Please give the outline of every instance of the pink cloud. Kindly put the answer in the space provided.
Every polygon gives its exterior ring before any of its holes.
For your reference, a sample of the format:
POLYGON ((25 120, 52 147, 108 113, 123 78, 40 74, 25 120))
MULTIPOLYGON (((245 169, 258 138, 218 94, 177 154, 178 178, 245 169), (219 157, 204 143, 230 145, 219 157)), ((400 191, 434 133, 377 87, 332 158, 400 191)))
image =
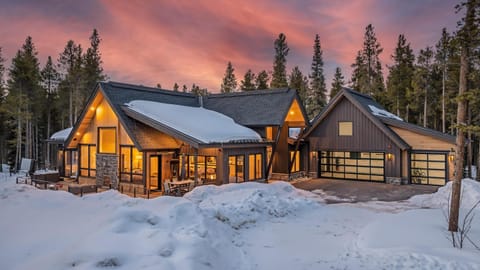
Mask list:
POLYGON ((434 45, 440 34, 441 28, 445 26, 452 30, 458 16, 446 1, 422 2, 404 1, 400 3, 384 0, 353 1, 347 4, 340 1, 303 1, 299 2, 269 1, 177 1, 137 1, 89 0, 72 7, 78 12, 71 11, 67 4, 52 2, 50 6, 44 3, 11 4, 0 12, 0 23, 8 26, 0 29, 0 46, 4 48, 4 53, 10 60, 27 35, 32 35, 42 61, 50 54, 56 59, 68 39, 72 39, 86 47, 88 43, 88 37, 94 27, 98 28, 103 40, 101 46, 105 70, 111 79, 147 85, 161 83, 164 88, 171 88, 174 82, 190 86, 195 83, 212 91, 218 91, 227 61, 231 61, 234 65, 238 82, 249 67, 256 73, 262 69, 271 70, 273 59, 273 42, 280 32, 285 33, 291 50, 288 59, 288 71, 297 64, 306 74, 309 70, 314 36, 318 33, 321 39, 327 77, 331 79, 335 66, 340 66, 349 79, 350 66, 362 44, 364 29, 370 22, 375 26, 377 36, 385 50, 381 57, 384 64, 390 63, 390 57, 399 33, 404 33, 417 51, 428 44, 434 45))

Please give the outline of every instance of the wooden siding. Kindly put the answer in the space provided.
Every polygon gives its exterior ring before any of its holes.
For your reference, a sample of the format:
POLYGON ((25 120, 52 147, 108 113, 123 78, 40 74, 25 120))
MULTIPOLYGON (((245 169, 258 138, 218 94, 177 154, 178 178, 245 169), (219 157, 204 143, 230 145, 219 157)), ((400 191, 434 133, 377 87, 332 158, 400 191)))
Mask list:
POLYGON ((393 161, 385 160, 385 177, 401 177, 401 151, 393 141, 384 133, 366 116, 348 100, 345 98, 342 99, 314 130, 310 133, 307 139, 310 145, 310 151, 319 151, 323 150, 336 151, 376 152, 393 153, 393 161), (338 121, 351 121, 353 125, 353 136, 338 136, 338 121))
POLYGON ((396 133, 406 142, 411 146, 413 150, 428 150, 445 151, 449 152, 452 148, 455 149, 455 144, 451 143, 414 132, 409 130, 403 129, 397 127, 389 126, 392 130, 396 133))

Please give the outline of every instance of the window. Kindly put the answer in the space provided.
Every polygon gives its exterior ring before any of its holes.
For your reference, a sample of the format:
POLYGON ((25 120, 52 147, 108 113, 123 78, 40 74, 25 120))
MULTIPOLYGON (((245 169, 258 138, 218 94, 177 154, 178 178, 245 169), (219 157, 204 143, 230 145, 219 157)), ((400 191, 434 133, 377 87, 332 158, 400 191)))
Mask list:
MULTIPOLYGON (((216 156, 209 156, 197 155, 197 169, 198 177, 205 183, 216 183, 216 156)), ((195 175, 194 176, 195 168, 194 155, 187 155, 185 159, 185 168, 187 168, 186 177, 187 178, 193 179, 195 175)), ((184 161, 182 157, 180 160, 180 168, 183 168, 183 163, 184 161)))
POLYGON ((69 177, 70 176, 75 176, 77 175, 78 163, 78 152, 75 150, 65 150, 65 157, 64 155, 65 161, 65 176, 69 177))
POLYGON ((300 152, 298 151, 290 151, 290 163, 291 161, 292 162, 291 166, 291 171, 289 172, 299 172, 300 170, 300 152), (292 163, 293 156, 295 155, 295 158, 292 163))
POLYGON ((261 179, 263 178, 262 171, 262 154, 258 153, 259 154, 250 154, 249 157, 249 180, 256 180, 261 179))
POLYGON ((352 136, 353 134, 353 127, 352 122, 338 122, 338 135, 341 136, 352 136))
POLYGON ((120 154, 121 152, 120 161, 120 181, 126 182, 143 183, 143 156, 142 152, 138 151, 134 146, 120 146, 120 154))
POLYGON ((96 145, 91 145, 81 144, 80 147, 80 175, 82 176, 91 177, 95 177, 96 175, 96 145))
POLYGON ((244 159, 245 159, 244 155, 237 155, 233 156, 229 156, 229 182, 232 183, 244 182, 244 159))
POLYGON ((299 135, 300 135, 301 129, 300 127, 290 127, 288 131, 289 133, 289 138, 298 139, 299 135))
POLYGON ((99 153, 111 154, 115 154, 116 152, 116 128, 114 127, 99 127, 98 130, 98 137, 99 153))

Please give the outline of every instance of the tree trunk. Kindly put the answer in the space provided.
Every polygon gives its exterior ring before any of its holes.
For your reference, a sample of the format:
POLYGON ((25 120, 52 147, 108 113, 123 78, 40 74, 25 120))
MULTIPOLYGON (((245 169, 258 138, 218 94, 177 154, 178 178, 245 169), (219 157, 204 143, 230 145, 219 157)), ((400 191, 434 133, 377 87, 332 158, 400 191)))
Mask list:
POLYGON ((458 232, 458 225, 461 191, 461 183, 463 175, 464 158, 465 136, 463 127, 465 126, 466 114, 466 102, 463 94, 467 91, 468 58, 467 48, 463 47, 461 54, 460 76, 459 81, 458 105, 457 112, 457 126, 458 124, 456 142, 456 156, 455 171, 456 175, 452 184, 452 191, 449 218, 449 225, 448 230, 451 232, 458 232))
POLYGON ((446 132, 446 128, 445 111, 445 90, 446 72, 446 63, 444 66, 442 77, 442 132, 444 133, 446 132))
POLYGON ((70 127, 73 127, 73 90, 71 87, 69 98, 69 121, 70 127))
POLYGON ((427 87, 425 87, 425 91, 424 104, 423 121, 423 126, 426 127, 427 127, 427 97, 428 99, 427 95, 428 91, 427 92, 427 87))
MULTIPOLYGON (((471 169, 473 159, 472 132, 469 130, 467 133, 468 142, 467 147, 467 176, 468 178, 472 178, 472 167, 471 169)), ((471 109, 469 105, 467 103, 467 125, 471 125, 471 109)))

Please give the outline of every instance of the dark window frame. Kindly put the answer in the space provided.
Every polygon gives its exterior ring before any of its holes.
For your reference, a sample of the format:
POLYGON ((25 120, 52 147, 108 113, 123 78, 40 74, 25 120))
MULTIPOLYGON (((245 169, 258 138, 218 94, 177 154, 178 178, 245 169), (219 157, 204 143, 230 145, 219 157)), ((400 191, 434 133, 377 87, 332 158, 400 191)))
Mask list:
POLYGON ((412 184, 427 185, 441 186, 443 185, 431 184, 430 182, 430 178, 444 181, 444 185, 446 184, 448 177, 448 154, 443 152, 416 151, 410 153, 410 176, 412 184), (444 169, 429 168, 429 163, 444 163, 444 169), (429 171, 444 171, 444 177, 429 176, 429 171), (414 176, 414 170, 416 169, 426 171, 427 175, 425 176, 414 176), (414 167, 414 162, 427 162, 427 168, 414 167), (444 156, 444 160, 430 160, 430 155, 440 155, 444 156), (423 154, 427 156, 427 160, 419 159, 413 159, 415 154, 423 154), (426 178, 427 184, 422 183, 422 180, 415 180, 414 181, 415 177, 422 178, 426 178))
POLYGON ((351 151, 331 151, 323 150, 325 151, 320 151, 318 160, 319 164, 319 168, 318 172, 320 178, 342 179, 359 181, 380 182, 385 182, 385 169, 386 171, 385 162, 385 152, 380 152, 376 151, 374 152, 360 151, 354 153, 359 153, 359 155, 355 154, 352 158, 351 151), (368 160, 370 165, 358 165, 358 160, 368 160), (372 166, 372 161, 382 161, 383 166, 372 166), (368 173, 359 172, 357 168, 370 168, 368 173), (383 174, 372 173, 372 169, 383 169, 383 174), (356 165, 346 164, 345 159, 355 160, 356 165), (372 180, 372 176, 382 176, 384 180, 372 180), (372 157, 371 153, 378 154, 382 154, 382 158, 376 158, 372 157), (360 153, 369 153, 369 158, 362 158, 360 153), (356 172, 346 171, 347 166, 349 168, 356 168, 355 171, 356 172), (343 174, 343 178, 333 176, 334 173, 339 174, 343 174), (364 176, 369 176, 368 179, 362 179, 358 177, 359 175, 364 176), (346 175, 356 175, 356 178, 347 178, 346 175), (340 156, 335 156, 334 153, 344 153, 340 156), (346 153, 350 153, 350 157, 346 159, 346 153), (344 169, 341 171, 337 171, 341 166, 344 169), (326 159, 326 164, 322 163, 323 159, 326 159), (338 169, 336 170, 332 170, 334 165, 338 169), (327 173, 331 173, 331 176, 325 175, 327 173), (343 159, 343 163, 339 162, 343 159), (328 169, 324 170, 324 166, 328 169), (333 163, 330 162, 335 159, 333 163))
MULTIPOLYGON (((197 162, 199 157, 203 157, 205 161, 203 166, 204 172, 203 174, 198 174, 199 179, 203 179, 206 182, 216 182, 217 178, 217 172, 218 168, 217 157, 212 155, 197 155, 197 162), (209 158, 213 158, 215 162, 215 178, 210 180, 207 176, 208 172, 208 168, 209 158)), ((187 170, 186 171, 186 178, 188 179, 192 179, 195 177, 193 172, 191 176, 190 174, 190 169, 189 169, 191 164, 190 160, 192 160, 192 164, 194 159, 194 155, 188 155, 187 153, 186 158, 187 161, 185 165, 186 165, 187 170)), ((198 168, 197 170, 201 168, 197 163, 198 168)), ((192 165, 195 166, 195 164, 192 165)))
POLYGON ((144 157, 143 152, 138 152, 142 154, 142 165, 141 163, 142 169, 142 173, 134 173, 133 170, 133 165, 134 161, 133 156, 133 149, 136 147, 133 145, 120 145, 120 182, 127 183, 133 183, 133 176, 141 176, 143 180, 143 173, 145 169, 144 166, 144 157), (124 165, 123 167, 122 150, 126 148, 129 149, 130 159, 130 172, 127 172, 123 171, 124 165), (129 179, 128 181, 124 180, 122 176, 127 175, 129 179))
POLYGON ((250 156, 254 156, 254 160, 253 164, 254 172, 253 170, 254 178, 252 179, 250 179, 250 170, 248 177, 250 181, 260 180, 264 178, 263 169, 263 154, 261 153, 250 153, 252 154, 248 154, 249 166, 249 170, 251 165, 250 162, 250 156), (258 170, 256 162, 257 156, 260 156, 261 161, 260 168, 261 169, 259 177, 257 177, 258 170))
POLYGON ((229 167, 228 165, 229 170, 228 174, 230 179, 230 162, 229 162, 231 157, 235 157, 235 183, 241 183, 246 182, 245 179, 246 174, 245 169, 246 168, 245 163, 245 156, 244 154, 241 154, 237 155, 228 155, 228 161, 229 167), (243 181, 238 182, 239 177, 238 174, 239 170, 238 169, 239 165, 238 163, 240 159, 240 156, 243 160, 243 181))
POLYGON ((97 127, 97 145, 98 145, 97 149, 97 153, 102 154, 117 154, 117 128, 114 126, 104 126, 100 127, 101 126, 97 127), (101 147, 100 148, 101 136, 101 130, 105 130, 106 129, 113 129, 115 134, 114 137, 115 142, 114 143, 114 149, 115 149, 113 153, 111 152, 102 152, 100 151, 101 147))
MULTIPOLYGON (((94 144, 79 144, 78 158, 79 162, 79 175, 82 176, 89 177, 91 178, 96 177, 96 166, 92 169, 90 166, 91 161, 90 159, 92 150, 91 149, 92 147, 96 147, 96 145, 94 144), (87 146, 87 153, 88 151, 87 157, 88 155, 87 162, 87 166, 86 168, 81 166, 82 164, 81 160, 82 156, 82 152, 81 150, 82 146, 87 146), (82 172, 82 170, 87 170, 87 175, 83 175, 82 172), (92 176, 91 172, 94 171, 95 171, 95 176, 92 176)), ((97 153, 97 149, 95 149, 95 154, 97 153)))

